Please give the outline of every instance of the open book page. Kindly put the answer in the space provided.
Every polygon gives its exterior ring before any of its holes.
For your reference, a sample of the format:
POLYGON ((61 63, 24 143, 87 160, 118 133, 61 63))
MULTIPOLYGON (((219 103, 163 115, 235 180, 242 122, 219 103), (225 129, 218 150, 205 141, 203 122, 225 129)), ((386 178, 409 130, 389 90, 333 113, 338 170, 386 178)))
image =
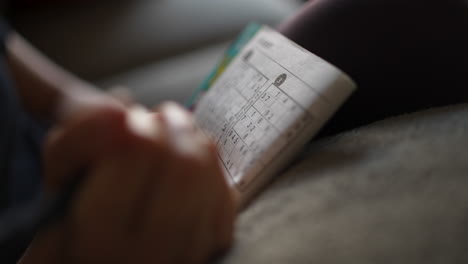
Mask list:
POLYGON ((355 87, 353 81, 338 69, 302 48, 268 27, 262 26, 231 62, 198 103, 194 113, 198 124, 216 142, 220 160, 226 176, 231 184, 239 193, 244 202, 275 174, 279 172, 331 116, 352 92, 355 87))

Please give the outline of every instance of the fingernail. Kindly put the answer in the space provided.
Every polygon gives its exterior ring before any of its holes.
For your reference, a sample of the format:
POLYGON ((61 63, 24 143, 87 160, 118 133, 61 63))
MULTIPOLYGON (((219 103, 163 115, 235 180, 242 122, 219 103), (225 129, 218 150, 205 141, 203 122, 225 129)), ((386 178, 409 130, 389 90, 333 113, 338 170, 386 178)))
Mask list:
POLYGON ((194 125, 189 115, 183 108, 178 105, 174 103, 169 103, 164 106, 165 110, 164 113, 166 121, 171 128, 172 126, 172 129, 180 130, 181 129, 185 130, 189 129, 190 130, 194 129, 194 125))
POLYGON ((135 106, 130 108, 127 114, 127 123, 130 130, 134 133, 140 136, 145 137, 153 138, 156 134, 157 128, 153 114, 149 112, 144 108, 140 106, 135 106))

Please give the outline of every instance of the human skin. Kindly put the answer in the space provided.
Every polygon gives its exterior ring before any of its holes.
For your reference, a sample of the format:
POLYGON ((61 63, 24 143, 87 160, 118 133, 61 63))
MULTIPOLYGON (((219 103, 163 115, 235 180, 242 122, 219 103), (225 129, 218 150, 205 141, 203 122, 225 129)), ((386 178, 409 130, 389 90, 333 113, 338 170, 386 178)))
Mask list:
POLYGON ((189 113, 174 104, 166 104, 159 108, 157 115, 150 114, 155 123, 147 132, 137 131, 129 125, 125 111, 110 108, 83 115, 51 133, 46 148, 47 185, 53 190, 58 188, 79 168, 87 168, 86 178, 67 216, 63 221, 40 233, 32 244, 20 263, 202 263, 219 250, 226 249, 232 241, 233 221, 236 209, 228 187, 218 164, 214 146, 195 126, 189 113), (82 138, 94 139, 83 146, 82 138))
POLYGON ((43 56, 16 33, 11 33, 7 41, 7 55, 9 67, 23 107, 33 115, 52 124, 44 149, 44 169, 46 192, 55 192, 64 186, 77 171, 83 171, 83 181, 64 219, 39 232, 19 263, 202 263, 219 251, 228 247, 232 241, 233 225, 236 208, 235 202, 219 166, 214 146, 195 126, 191 114, 174 104, 166 104, 151 112, 145 112, 145 123, 142 127, 132 123, 133 106, 128 106, 57 66, 43 56))
POLYGON ((121 105, 119 101, 98 89, 91 84, 77 77, 63 69, 47 58, 38 51, 17 33, 13 31, 9 35, 6 41, 7 61, 14 85, 17 91, 23 107, 32 115, 37 118, 50 123, 59 123, 73 117, 75 113, 108 105, 121 105))
MULTIPOLYGON (((280 26, 280 32, 348 73, 358 83, 358 89, 326 127, 322 135, 328 135, 390 116, 434 106, 464 102, 468 99, 465 79, 468 74, 468 56, 465 50, 468 45, 468 21, 466 1, 405 0, 383 1, 361 0, 313 0, 289 21, 280 26)), ((126 131, 113 108, 121 104, 49 62, 44 68, 44 60, 19 38, 10 38, 8 47, 11 68, 24 105, 31 112, 44 119, 59 122, 56 131, 62 131, 64 138, 75 138, 71 140, 56 141, 49 138, 48 149, 58 149, 62 151, 46 150, 47 154, 46 171, 49 187, 59 188, 71 173, 74 163, 93 165, 87 176, 91 179, 96 179, 95 190, 105 190, 100 197, 98 191, 89 191, 79 197, 68 221, 42 232, 30 248, 23 261, 27 263, 34 261, 63 261, 69 256, 74 262, 103 260, 124 263, 135 255, 144 256, 141 262, 153 260, 168 260, 176 254, 157 255, 161 252, 187 252, 186 262, 197 262, 228 243, 230 235, 220 235, 219 243, 192 243, 201 246, 207 251, 196 249, 202 257, 193 255, 164 240, 153 240, 157 235, 148 238, 137 232, 136 237, 149 243, 134 243, 139 249, 128 248, 114 236, 129 237, 128 227, 137 225, 104 225, 111 220, 108 213, 117 217, 122 213, 113 211, 114 199, 121 190, 107 188, 112 174, 117 178, 114 188, 130 185, 128 181, 142 182, 163 167, 150 167, 158 165, 144 158, 157 157, 159 144, 151 144, 126 131), (137 177, 129 179, 122 175, 135 174, 125 169, 151 166, 137 177), (90 242, 96 233, 78 232, 87 230, 102 230, 99 246, 90 242), (67 159, 64 168, 56 168, 61 163, 53 161, 66 157, 69 153, 78 155, 67 159), (91 222, 91 213, 98 213, 102 222, 91 222), (75 208, 92 208, 95 204, 88 201, 103 201, 97 205, 102 207, 92 210, 75 208), (99 128, 97 120, 116 129, 99 128), (111 134, 121 141, 108 143, 111 134), (83 139, 93 136, 93 145, 83 139), (128 150, 127 140, 136 145, 128 150), (146 248, 150 243, 158 247, 146 248), (110 111, 104 106, 109 106, 114 110, 110 111), (116 131, 123 133, 122 139, 116 131), (166 246, 169 250, 160 250, 166 246), (121 230, 114 234, 115 229, 121 230)), ((188 208, 202 196, 197 192, 212 193, 203 186, 194 186, 193 196, 179 197, 178 185, 186 183, 186 178, 179 172, 181 182, 176 183, 168 181, 167 190, 175 190, 159 198, 178 202, 176 207, 166 208, 167 204, 157 204, 163 212, 169 212, 173 219, 199 219, 203 222, 217 221, 225 223, 219 234, 231 234, 233 215, 231 209, 217 216, 205 218, 193 212, 202 212, 197 202, 193 211, 188 208), (181 218, 170 208, 187 208, 188 213, 181 218)), ((214 193, 212 198, 220 197, 222 207, 233 208, 232 200, 222 186, 223 194, 214 193)), ((205 179, 201 176, 202 181, 208 181, 208 188, 218 188, 220 175, 211 168, 209 173, 218 177, 205 179)), ((177 230, 162 225, 157 225, 164 231, 174 230, 174 241, 188 239, 177 230)), ((157 159, 163 161, 168 171, 181 169, 166 160, 157 159)), ((206 175, 192 167, 188 167, 185 174, 206 175)), ((214 213, 218 207, 207 202, 206 206, 214 213)), ((174 223, 180 226, 193 226, 191 222, 174 223)), ((171 156, 176 160, 180 158, 176 148, 171 156)), ((195 234, 193 241, 204 241, 195 234)), ((202 230, 208 227, 201 226, 190 230, 202 230)), ((141 206, 144 212, 154 208, 141 206)), ((164 141, 157 134, 155 142, 164 141)), ((140 211, 136 210, 138 218, 144 217, 140 211)), ((134 197, 135 191, 123 196, 134 197)), ((191 191, 192 186, 180 186, 191 191)), ((150 230, 157 228, 141 225, 150 230)), ((84 190, 91 187, 83 186, 84 190)))

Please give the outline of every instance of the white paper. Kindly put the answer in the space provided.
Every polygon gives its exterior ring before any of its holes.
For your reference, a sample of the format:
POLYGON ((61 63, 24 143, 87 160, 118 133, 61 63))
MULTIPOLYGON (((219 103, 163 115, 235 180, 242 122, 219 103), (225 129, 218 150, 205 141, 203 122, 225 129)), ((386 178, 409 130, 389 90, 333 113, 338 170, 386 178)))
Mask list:
POLYGON ((355 88, 354 82, 337 68, 295 44, 280 34, 264 25, 231 63, 200 101, 195 110, 195 118, 202 129, 215 140, 224 172, 229 181, 241 194, 246 193, 250 195, 287 163, 290 159, 319 129, 331 116, 355 88))

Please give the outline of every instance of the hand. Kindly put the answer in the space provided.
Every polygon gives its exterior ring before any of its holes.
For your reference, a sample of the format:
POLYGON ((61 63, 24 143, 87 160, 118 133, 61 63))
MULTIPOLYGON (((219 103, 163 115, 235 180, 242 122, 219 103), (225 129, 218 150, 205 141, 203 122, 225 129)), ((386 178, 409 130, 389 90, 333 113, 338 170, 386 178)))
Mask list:
POLYGON ((38 235, 23 259, 24 263, 201 263, 217 250, 225 248, 231 243, 235 208, 230 192, 220 169, 213 144, 196 128, 189 114, 174 104, 167 104, 161 107, 158 115, 140 114, 137 118, 147 119, 142 123, 128 122, 126 112, 116 108, 100 109, 66 124, 51 134, 46 150, 46 168, 48 187, 53 190, 59 188, 78 168, 87 168, 87 175, 65 220, 38 235), (149 119, 153 122, 153 126, 147 126, 149 119))

